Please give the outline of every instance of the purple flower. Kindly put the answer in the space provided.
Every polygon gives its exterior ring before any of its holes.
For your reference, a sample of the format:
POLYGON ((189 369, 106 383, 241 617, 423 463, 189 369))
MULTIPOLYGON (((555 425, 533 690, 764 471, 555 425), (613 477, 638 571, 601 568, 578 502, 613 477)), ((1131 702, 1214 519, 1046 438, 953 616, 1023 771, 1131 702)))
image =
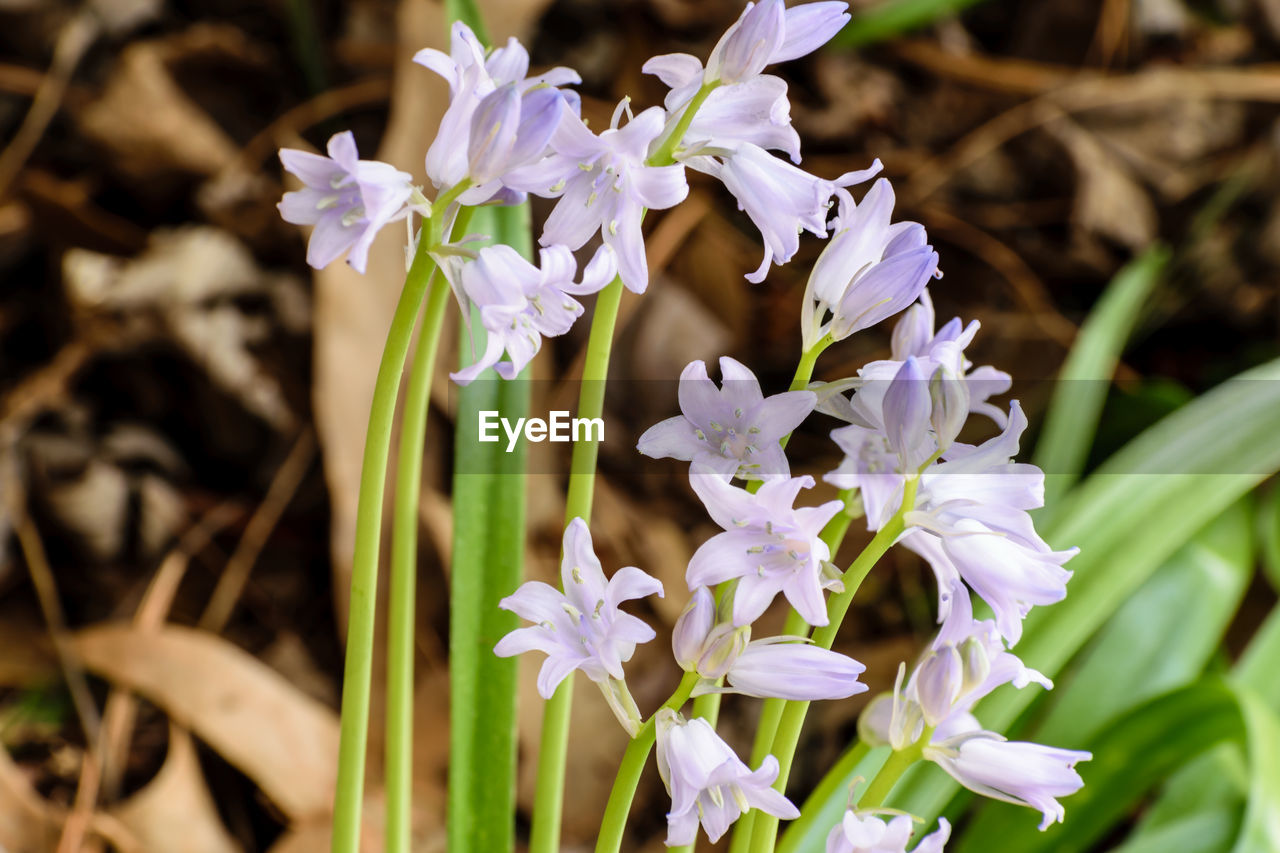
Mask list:
POLYGON ((846 190, 836 191, 840 209, 833 225, 834 235, 814 265, 805 294, 802 324, 804 349, 812 349, 826 334, 839 341, 909 307, 921 294, 930 279, 937 273, 938 255, 928 243, 924 227, 914 222, 890 223, 894 199, 891 185, 884 179, 877 180, 859 205, 846 190))
POLYGON ((787 263, 799 248, 799 235, 803 230, 824 238, 827 233, 826 217, 832 195, 840 188, 866 180, 880 170, 879 162, 866 170, 847 173, 832 181, 818 178, 779 158, 775 157, 751 142, 741 142, 730 151, 714 151, 715 156, 694 156, 684 159, 689 167, 720 179, 760 231, 765 245, 764 255, 760 268, 745 277, 756 284, 763 280, 771 263, 782 264, 787 263))
MULTIPOLYGON (((845 813, 841 822, 834 827, 828 836, 826 849, 827 853, 906 853, 906 847, 913 833, 913 821, 910 815, 897 815, 886 822, 876 815, 869 814, 861 815, 852 809, 845 813)), ((944 818, 939 818, 938 829, 921 840, 914 849, 916 853, 941 853, 950 833, 950 823, 944 818)))
POLYGON ((868 686, 858 681, 858 676, 866 670, 864 665, 844 655, 805 642, 803 638, 783 636, 750 642, 725 673, 730 689, 726 691, 754 697, 810 701, 841 699, 866 691, 868 686))
POLYGON ((305 188, 284 194, 278 207, 284 220, 290 223, 315 226, 308 242, 307 263, 317 269, 323 268, 349 250, 348 263, 362 274, 366 268, 369 248, 378 230, 401 214, 412 192, 411 176, 386 163, 359 160, 353 135, 342 131, 329 139, 327 157, 292 149, 281 149, 279 155, 284 168, 302 180, 305 188))
POLYGON ((793 505, 800 489, 814 486, 811 476, 769 480, 754 494, 733 486, 714 473, 696 465, 691 468, 690 482, 714 521, 726 530, 704 543, 693 555, 685 577, 691 589, 738 579, 733 604, 733 625, 748 625, 760 617, 780 591, 809 625, 821 626, 828 623, 823 591, 825 582, 824 564, 831 558, 829 548, 819 537, 824 525, 844 506, 838 499, 816 507, 795 509, 793 505))
POLYGON ((468 263, 452 257, 444 264, 464 305, 477 307, 487 335, 485 350, 473 364, 450 376, 461 385, 468 384, 487 368, 493 367, 503 379, 513 379, 540 349, 542 338, 565 334, 584 308, 570 296, 594 293, 609 283, 614 276, 614 258, 608 249, 599 250, 585 269, 581 282, 573 282, 577 264, 571 252, 563 246, 551 246, 540 251, 541 267, 535 266, 505 244, 480 249, 477 259, 468 263), (510 361, 498 361, 505 350, 510 361))
POLYGON ((1083 787, 1083 781, 1074 768, 1075 763, 1092 759, 1090 752, 1060 749, 1027 742, 1011 742, 994 733, 979 731, 957 735, 941 742, 934 742, 925 748, 924 756, 937 764, 963 786, 981 795, 1039 810, 1043 816, 1040 828, 1043 832, 1051 823, 1063 821, 1065 810, 1057 799, 1074 793, 1083 787))
POLYGON ((657 759, 660 774, 673 801, 668 817, 667 847, 694 844, 700 822, 712 842, 719 840, 736 820, 752 807, 783 819, 795 819, 800 812, 784 795, 770 787, 778 775, 779 767, 776 757, 767 756, 757 771, 751 771, 705 720, 698 718, 686 721, 675 712, 664 708, 658 712, 656 719, 657 759))
POLYGON ((750 627, 735 627, 731 621, 718 621, 716 603, 710 590, 703 586, 694 590, 690 601, 677 621, 672 633, 672 645, 675 658, 684 671, 694 672, 713 682, 723 677, 750 641, 750 627))
POLYGON ((548 143, 565 110, 578 109, 578 94, 556 88, 581 81, 577 73, 567 68, 555 68, 541 75, 528 76, 529 55, 513 37, 506 46, 487 52, 463 22, 453 24, 450 55, 430 48, 419 51, 413 60, 443 77, 449 84, 451 101, 426 158, 426 171, 436 188, 452 187, 468 177, 475 184, 458 198, 461 203, 472 205, 486 202, 501 193, 506 172, 535 162, 547 154, 548 143))
POLYGON ((789 465, 779 441, 800 424, 816 404, 816 395, 807 391, 786 392, 764 398, 755 375, 741 363, 723 356, 720 360, 722 383, 720 389, 709 379, 704 361, 692 361, 682 372, 678 394, 682 415, 665 420, 651 427, 640 437, 637 447, 641 453, 654 458, 671 458, 699 463, 724 476, 756 479, 789 475, 789 465))
POLYGON ((638 729, 639 714, 626 691, 622 664, 632 657, 636 645, 655 638, 655 630, 638 618, 620 611, 620 603, 654 594, 663 595, 662 583, 634 566, 620 569, 607 581, 593 549, 590 532, 582 518, 575 518, 565 529, 561 572, 564 592, 539 581, 528 581, 498 605, 535 624, 514 630, 497 642, 495 654, 508 657, 536 650, 548 655, 538 675, 537 689, 548 700, 565 677, 578 668, 599 685, 621 723, 633 734, 638 729))
POLYGON ((682 166, 646 166, 650 145, 664 129, 665 111, 658 107, 645 110, 621 127, 617 126, 626 101, 616 110, 610 128, 595 136, 576 114, 566 109, 550 144, 556 153, 540 162, 508 174, 506 184, 513 188, 560 199, 545 223, 542 244, 563 244, 576 251, 599 230, 605 243, 617 253, 619 270, 624 284, 638 294, 647 289, 648 275, 641 221, 645 209, 666 209, 682 201, 689 193, 682 166))

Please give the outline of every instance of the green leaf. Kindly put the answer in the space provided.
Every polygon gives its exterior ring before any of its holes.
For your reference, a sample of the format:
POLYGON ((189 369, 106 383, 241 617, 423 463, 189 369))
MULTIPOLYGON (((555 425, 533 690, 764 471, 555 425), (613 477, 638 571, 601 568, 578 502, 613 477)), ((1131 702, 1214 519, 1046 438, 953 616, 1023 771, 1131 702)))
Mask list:
MULTIPOLYGON (((454 525, 450 612, 450 752, 448 802, 449 850, 503 853, 515 849, 516 712, 517 659, 494 656, 493 647, 502 636, 519 626, 515 615, 498 607, 500 599, 514 591, 521 582, 524 559, 526 498, 525 445, 521 442, 509 453, 504 443, 478 442, 478 419, 480 410, 497 410, 503 418, 521 418, 529 412, 529 384, 525 374, 508 383, 488 371, 468 386, 457 390, 453 492, 454 525)), ((476 214, 475 231, 493 234, 497 242, 513 246, 527 258, 532 254, 528 206, 482 209, 476 214)), ((484 329, 477 313, 469 330, 464 319, 460 343, 460 361, 465 364, 484 347, 484 329)))
POLYGON ((1115 369, 1142 311, 1168 263, 1170 251, 1157 245, 1124 267, 1111 282, 1083 325, 1057 380, 1033 460, 1046 474, 1046 501, 1051 509, 1059 495, 1072 485, 1083 471, 1115 369))
POLYGON ((1250 504, 1244 500, 1234 505, 1161 567, 1115 614, 1041 704, 1048 707, 1044 720, 1029 739, 1040 743, 1068 746, 1082 744, 1121 713, 1154 696, 1196 680, 1217 649, 1253 574, 1254 558, 1250 504))
POLYGON ((445 12, 446 20, 450 22, 459 21, 464 23, 470 28, 482 45, 490 46, 491 44, 483 18, 474 0, 445 0, 445 12))
POLYGON ((859 47, 890 39, 908 31, 922 27, 942 18, 955 15, 983 0, 885 0, 855 14, 853 18, 833 40, 833 44, 843 47, 859 47))
POLYGON ((1237 684, 1236 689, 1248 736, 1248 748, 1250 768, 1250 784, 1248 802, 1241 831, 1234 848, 1234 853, 1275 853, 1280 850, 1280 753, 1280 718, 1261 696, 1245 685, 1237 684))
MULTIPOLYGON (((1053 678, 1142 583, 1193 535, 1276 470, 1280 470, 1280 443, 1274 439, 1280 416, 1280 360, 1251 370, 1209 391, 1140 435, 1065 497, 1061 511, 1046 524, 1045 537, 1056 547, 1079 546, 1082 552, 1067 565, 1075 571, 1065 602, 1033 610, 1026 621, 1024 635, 1016 651, 1028 665, 1053 678)), ((932 821, 957 792, 959 787, 934 775, 914 773, 900 785, 894 804, 932 821)), ((1035 697, 1031 690, 1001 689, 979 705, 975 713, 987 729, 1006 732, 1035 697)))
POLYGON ((1263 568, 1274 589, 1280 592, 1280 484, 1273 484, 1259 504, 1257 516, 1257 531, 1261 547, 1263 568))
POLYGON ((1227 853, 1231 848, 1241 822, 1241 809, 1237 807, 1219 806, 1214 808, 1187 814, 1162 826, 1158 830, 1132 838, 1116 849, 1112 853, 1168 853, 1173 850, 1179 853, 1227 853))
POLYGON ((1144 794, 1177 768, 1216 744, 1245 736, 1238 693, 1222 681, 1205 681, 1158 697, 1126 714, 1091 744, 1093 760, 1077 765, 1085 787, 1065 800, 1067 820, 1038 832, 1039 816, 1034 810, 993 801, 986 804, 951 849, 952 853, 973 853, 990 850, 991 839, 998 838, 1002 849, 1025 853, 1086 851, 1134 808, 1144 794))

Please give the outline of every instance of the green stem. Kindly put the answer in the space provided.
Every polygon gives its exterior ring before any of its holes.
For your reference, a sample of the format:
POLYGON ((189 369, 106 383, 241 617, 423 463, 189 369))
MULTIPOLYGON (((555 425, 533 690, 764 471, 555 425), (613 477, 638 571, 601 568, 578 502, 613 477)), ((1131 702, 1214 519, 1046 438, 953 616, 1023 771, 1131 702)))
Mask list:
POLYGON ((659 147, 647 160, 647 165, 654 166, 664 166, 671 165, 675 162, 674 155, 676 149, 683 138, 698 110, 710 94, 720 85, 719 81, 705 83, 693 97, 686 107, 680 118, 663 140, 659 147))
MULTIPOLYGON (((912 477, 906 482, 902 505, 892 518, 876 535, 843 575, 844 590, 828 600, 828 624, 815 630, 812 638, 815 645, 825 649, 831 648, 843 620, 862 581, 905 529, 904 515, 914 504, 919 479, 912 477)), ((808 707, 809 701, 786 701, 771 752, 779 761, 780 771, 774 786, 777 790, 784 792, 808 707)), ((761 813, 755 820, 750 850, 754 853, 772 853, 777 833, 778 818, 761 813)))
POLYGON ((893 752, 872 780, 858 803, 859 810, 867 810, 883 807, 894 787, 905 772, 922 757, 924 744, 928 742, 933 730, 929 729, 919 741, 901 750, 893 752))
MULTIPOLYGON (((638 782, 656 737, 656 712, 644 724, 628 745, 618 771, 606 808, 597 842, 596 853, 616 853, 620 850, 623 834, 638 782)), ((675 692, 660 708, 664 709, 679 710, 688 699, 699 680, 698 674, 686 672, 675 692)))
POLYGON ((870 747, 863 741, 856 741, 841 757, 822 779, 801 808, 801 816, 789 825, 778 845, 777 853, 796 853, 799 844, 814 828, 814 824, 821 818, 824 805, 833 800, 838 790, 849 783, 850 776, 870 752, 870 747))
POLYGON ((439 276, 433 277, 405 397, 394 504, 389 601, 387 680, 386 785, 387 789, 385 851, 408 853, 411 845, 411 829, 416 576, 421 470, 430 399, 430 389, 450 288, 439 276))
MULTIPOLYGON (((568 736, 572 706, 573 674, 563 680, 545 707, 540 738, 539 762, 530 843, 530 853, 554 853, 558 851, 566 769, 568 736)), ((601 291, 597 300, 588 341, 577 413, 578 418, 597 418, 602 416, 606 381, 614 331, 623 288, 620 277, 601 291)), ((594 440, 574 443, 566 502, 566 526, 573 518, 580 517, 589 523, 592 509, 598 445, 594 440)))
POLYGON ((359 488, 341 709, 340 738, 331 850, 335 853, 358 853, 369 714, 383 497, 397 392, 418 311, 435 265, 429 254, 430 242, 424 239, 420 243, 394 313, 375 382, 359 488))

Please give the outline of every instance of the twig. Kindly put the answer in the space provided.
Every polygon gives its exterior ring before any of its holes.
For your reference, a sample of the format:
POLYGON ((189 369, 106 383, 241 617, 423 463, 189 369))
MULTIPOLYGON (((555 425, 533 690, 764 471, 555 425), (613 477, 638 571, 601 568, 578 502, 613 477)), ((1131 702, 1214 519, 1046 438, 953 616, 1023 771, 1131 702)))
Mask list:
POLYGON ((277 471, 261 504, 250 519, 244 533, 226 565, 199 621, 198 627, 218 634, 225 625, 239 600, 255 562, 309 469, 315 456, 316 444, 314 431, 309 427, 304 429, 288 455, 277 471))

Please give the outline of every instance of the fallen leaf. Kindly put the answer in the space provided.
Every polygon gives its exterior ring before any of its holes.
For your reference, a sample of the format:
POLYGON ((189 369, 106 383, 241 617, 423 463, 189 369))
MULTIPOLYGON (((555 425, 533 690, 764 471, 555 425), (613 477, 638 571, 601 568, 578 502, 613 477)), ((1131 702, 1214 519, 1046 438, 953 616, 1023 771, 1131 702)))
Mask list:
POLYGON ((149 853, 235 853, 243 849, 230 835, 222 823, 205 781, 190 733, 171 725, 168 753, 160 772, 140 791, 111 812, 127 827, 149 853))
POLYGON ((118 685, 132 689, 163 709, 176 723, 188 729, 257 783, 264 793, 290 818, 300 820, 329 812, 336 778, 338 739, 338 716, 329 708, 307 696, 254 657, 215 635, 172 625, 158 631, 140 630, 132 626, 107 624, 88 628, 76 635, 73 643, 85 667, 118 685))
POLYGON ((1069 119, 1063 118, 1045 127, 1066 149, 1076 169, 1078 182, 1072 218, 1073 224, 1084 232, 1104 236, 1137 252, 1148 245, 1154 238, 1157 226, 1157 215, 1149 194, 1138 184, 1122 161, 1101 145, 1093 135, 1069 119))

